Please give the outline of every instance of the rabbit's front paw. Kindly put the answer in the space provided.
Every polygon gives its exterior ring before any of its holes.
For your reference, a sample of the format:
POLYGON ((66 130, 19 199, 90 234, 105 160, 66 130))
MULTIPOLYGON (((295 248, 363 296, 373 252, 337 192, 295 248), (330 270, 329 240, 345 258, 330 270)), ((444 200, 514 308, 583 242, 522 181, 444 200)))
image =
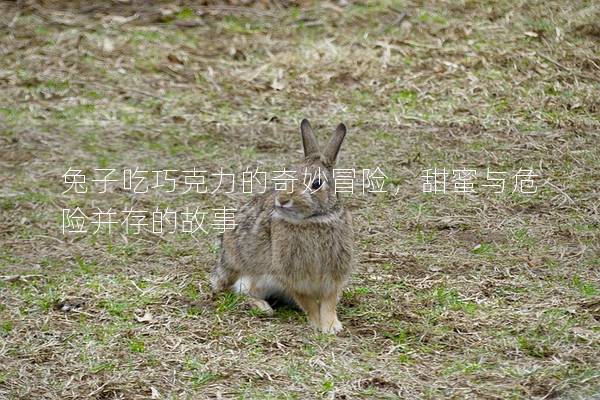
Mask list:
POLYGON ((332 334, 336 334, 343 330, 343 327, 340 321, 336 318, 331 321, 324 323, 322 323, 321 328, 321 329, 323 333, 332 334))

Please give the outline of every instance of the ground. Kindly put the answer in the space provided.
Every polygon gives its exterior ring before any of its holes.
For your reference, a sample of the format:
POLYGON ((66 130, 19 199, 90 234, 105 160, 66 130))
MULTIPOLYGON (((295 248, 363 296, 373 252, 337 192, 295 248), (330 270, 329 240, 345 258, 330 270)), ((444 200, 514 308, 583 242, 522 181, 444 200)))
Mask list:
POLYGON ((118 1, 90 5, 84 2, 2 2, 0 10, 0 399, 268 398, 583 399, 600 397, 600 224, 598 183, 600 179, 600 7, 594 1, 406 1, 283 4, 264 1, 244 6, 214 2, 149 5, 118 1), (360 182, 344 199, 354 216, 358 266, 342 296, 338 311, 345 330, 336 336, 313 333, 302 313, 283 307, 270 317, 251 309, 245 298, 227 294, 211 299, 208 275, 218 256, 218 230, 208 226, 206 232, 163 234, 125 232, 125 224, 93 234, 63 232, 63 211, 79 208, 89 216, 97 209, 174 210, 239 207, 248 196, 242 193, 182 194, 184 169, 242 172, 247 167, 276 171, 301 158, 299 121, 308 117, 322 142, 342 120, 349 129, 337 166, 357 170, 381 168, 387 193, 363 192, 360 182), (101 194, 94 169, 116 169, 115 176, 136 167, 145 171, 173 169, 179 188, 174 194, 166 191, 171 182, 137 195, 113 182, 101 194), (457 193, 452 169, 476 169, 475 193, 457 193), (424 193, 433 168, 449 171, 447 193, 424 193), (69 168, 86 174, 87 194, 65 185, 69 168), (494 177, 504 179, 505 187, 486 187, 494 177))

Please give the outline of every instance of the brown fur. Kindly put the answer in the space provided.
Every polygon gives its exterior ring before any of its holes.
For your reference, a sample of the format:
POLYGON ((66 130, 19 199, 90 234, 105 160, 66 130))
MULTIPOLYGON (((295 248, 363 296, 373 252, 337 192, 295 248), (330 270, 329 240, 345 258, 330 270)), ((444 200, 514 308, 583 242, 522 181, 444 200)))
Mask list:
POLYGON ((211 281, 214 293, 229 289, 239 282, 238 290, 249 295, 257 307, 266 312, 273 312, 265 299, 275 293, 291 299, 305 311, 311 324, 324 332, 335 333, 343 329, 336 315, 336 306, 340 293, 354 266, 353 247, 354 243, 351 217, 334 190, 332 171, 340 147, 346 132, 345 126, 340 124, 327 147, 321 152, 308 121, 303 120, 301 126, 305 160, 296 170, 297 181, 289 192, 273 191, 255 196, 236 213, 236 228, 223 233, 220 260, 212 272, 211 281), (308 173, 311 179, 306 182, 309 188, 319 175, 322 186, 311 194, 303 184, 308 173))

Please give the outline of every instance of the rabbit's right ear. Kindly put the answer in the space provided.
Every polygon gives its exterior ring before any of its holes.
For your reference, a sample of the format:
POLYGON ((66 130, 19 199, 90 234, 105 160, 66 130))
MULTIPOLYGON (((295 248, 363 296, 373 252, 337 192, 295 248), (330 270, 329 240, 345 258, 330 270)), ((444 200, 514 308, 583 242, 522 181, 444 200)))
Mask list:
POLYGON ((310 158, 315 157, 319 157, 320 153, 318 144, 317 140, 307 119, 303 119, 301 122, 301 130, 302 140, 304 152, 305 157, 310 158))
POLYGON ((347 131, 346 126, 341 122, 337 127, 335 132, 324 151, 325 163, 330 166, 334 166, 342 143, 345 137, 347 131))

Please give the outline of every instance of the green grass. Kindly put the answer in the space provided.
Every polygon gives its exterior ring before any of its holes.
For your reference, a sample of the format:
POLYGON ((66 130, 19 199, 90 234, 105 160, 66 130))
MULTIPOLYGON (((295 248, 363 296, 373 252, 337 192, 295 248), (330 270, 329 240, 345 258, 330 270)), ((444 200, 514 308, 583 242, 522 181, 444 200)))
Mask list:
POLYGON ((412 2, 388 1, 298 4, 291 7, 267 1, 266 8, 208 2, 205 6, 168 4, 142 8, 124 2, 113 16, 102 5, 90 15, 64 4, 30 8, 0 4, 11 34, 0 36, 3 55, 0 66, 0 306, 0 397, 150 398, 157 390, 162 398, 357 398, 361 399, 420 398, 589 398, 598 393, 598 308, 600 272, 597 213, 599 110, 597 10, 588 1, 535 3, 523 1, 412 2), (208 171, 279 170, 301 160, 300 119, 309 117, 322 143, 342 120, 350 128, 338 161, 340 168, 383 169, 388 194, 343 195, 353 215, 358 264, 337 306, 344 331, 336 337, 312 332, 302 311, 280 306, 271 317, 249 307, 248 299, 235 294, 211 295, 209 277, 220 252, 215 230, 200 234, 125 234, 122 225, 112 233, 62 235, 62 209, 167 209, 238 207, 248 196, 165 193, 166 185, 140 196, 118 187, 122 178, 105 193, 64 193, 63 175, 69 167, 84 169, 90 185, 95 168, 172 169, 181 189, 184 171, 195 167, 208 171), (455 194, 449 180, 447 194, 422 193, 422 171, 436 167, 477 169, 476 194, 455 194), (513 193, 514 174, 522 168, 534 168, 538 190, 535 194, 513 193), (507 172, 504 193, 496 194, 484 187, 486 170, 507 172), (117 16, 137 16, 127 23, 117 16))

